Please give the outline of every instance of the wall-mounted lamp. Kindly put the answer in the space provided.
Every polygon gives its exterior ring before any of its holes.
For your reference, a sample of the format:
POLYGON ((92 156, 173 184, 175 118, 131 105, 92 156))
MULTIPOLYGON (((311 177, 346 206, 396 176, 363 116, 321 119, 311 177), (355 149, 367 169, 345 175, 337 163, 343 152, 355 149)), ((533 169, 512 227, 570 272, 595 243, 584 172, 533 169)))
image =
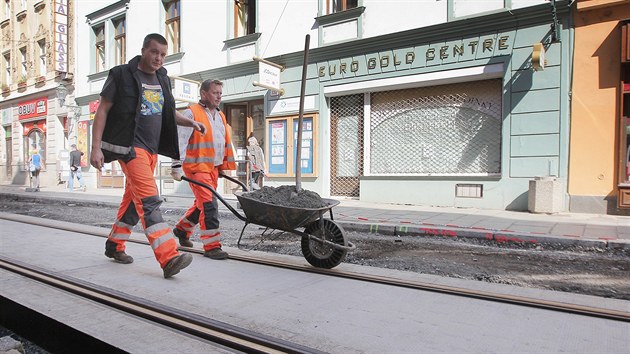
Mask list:
POLYGON ((59 84, 56 89, 57 98, 60 104, 60 106, 64 106, 72 109, 73 112, 75 117, 76 118, 80 117, 81 113, 81 107, 79 106, 73 105, 69 105, 65 104, 65 100, 67 96, 68 92, 68 91, 65 85, 61 84, 59 84))

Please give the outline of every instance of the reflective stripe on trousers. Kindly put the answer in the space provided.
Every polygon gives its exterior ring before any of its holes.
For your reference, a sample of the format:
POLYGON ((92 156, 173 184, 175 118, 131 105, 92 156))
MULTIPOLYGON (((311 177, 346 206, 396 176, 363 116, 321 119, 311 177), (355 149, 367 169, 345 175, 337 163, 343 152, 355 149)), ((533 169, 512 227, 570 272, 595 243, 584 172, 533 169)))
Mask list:
POLYGON ((170 228, 163 220, 161 213, 159 209, 161 202, 158 196, 158 191, 153 174, 157 161, 157 155, 151 154, 145 150, 135 147, 136 157, 127 162, 118 160, 126 177, 125 191, 117 215, 117 219, 107 240, 116 243, 116 251, 125 251, 125 242, 129 237, 132 228, 140 220, 146 236, 154 252, 156 258, 162 268, 174 257, 178 255, 177 246, 170 228), (126 225, 131 227, 120 227, 120 225, 126 225))
MULTIPOLYGON (((188 226, 185 222, 195 223, 199 223, 200 227, 200 238, 205 251, 221 247, 221 241, 219 228, 218 209, 217 201, 210 190, 192 183, 189 183, 195 197, 194 203, 183 218, 178 223, 176 227, 185 231, 188 226)), ((209 185, 216 189, 218 180, 218 169, 214 168, 212 172, 208 173, 197 173, 189 174, 188 177, 192 179, 209 185)))
POLYGON ((200 210, 193 204, 175 226, 176 228, 185 233, 185 238, 190 238, 194 229, 195 225, 197 224, 199 220, 200 210))

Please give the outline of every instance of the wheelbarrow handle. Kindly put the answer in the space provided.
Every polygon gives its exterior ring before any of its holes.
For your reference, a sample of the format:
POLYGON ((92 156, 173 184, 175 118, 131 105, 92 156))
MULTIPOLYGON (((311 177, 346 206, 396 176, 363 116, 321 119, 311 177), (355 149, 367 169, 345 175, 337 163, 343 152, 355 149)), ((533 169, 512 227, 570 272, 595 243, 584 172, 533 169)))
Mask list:
POLYGON ((213 187, 205 183, 194 180, 182 175, 181 179, 190 183, 198 185, 207 189, 210 190, 213 195, 219 200, 237 217, 243 221, 247 222, 247 218, 242 215, 227 202, 213 187))
POLYGON ((226 175, 222 173, 219 173, 219 177, 222 177, 241 186, 243 190, 243 192, 247 192, 249 191, 247 187, 244 183, 237 179, 233 177, 226 175))

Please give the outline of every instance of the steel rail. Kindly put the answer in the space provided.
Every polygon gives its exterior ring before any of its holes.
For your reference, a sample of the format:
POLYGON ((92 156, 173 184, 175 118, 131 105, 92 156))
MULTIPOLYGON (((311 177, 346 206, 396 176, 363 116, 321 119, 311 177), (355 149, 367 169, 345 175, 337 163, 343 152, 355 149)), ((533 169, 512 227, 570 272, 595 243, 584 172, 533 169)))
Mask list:
POLYGON ((223 346, 249 353, 320 353, 318 350, 231 325, 226 323, 183 311, 131 295, 47 270, 15 260, 0 255, 0 268, 68 292, 73 294, 136 316, 223 346))
MULTIPOLYGON (((523 296, 496 293, 492 292, 430 283, 356 272, 343 271, 338 269, 329 269, 317 268, 303 264, 290 263, 271 259, 262 259, 258 257, 243 255, 229 254, 230 259, 300 271, 315 273, 344 278, 412 289, 434 292, 483 300, 510 304, 600 318, 617 321, 630 322, 630 312, 604 308, 535 298, 523 296)), ((16 218, 9 217, 12 214, 0 213, 0 218, 7 218, 21 222, 28 222, 32 220, 33 224, 93 235, 95 235, 81 230, 79 226, 64 222, 60 227, 51 226, 38 219, 20 215, 16 218)), ((180 247, 180 249, 188 252, 201 254, 202 251, 190 248, 180 247)), ((148 241, 140 240, 129 240, 129 241, 148 245, 148 241)), ((107 232, 104 232, 100 237, 107 237, 107 232)))

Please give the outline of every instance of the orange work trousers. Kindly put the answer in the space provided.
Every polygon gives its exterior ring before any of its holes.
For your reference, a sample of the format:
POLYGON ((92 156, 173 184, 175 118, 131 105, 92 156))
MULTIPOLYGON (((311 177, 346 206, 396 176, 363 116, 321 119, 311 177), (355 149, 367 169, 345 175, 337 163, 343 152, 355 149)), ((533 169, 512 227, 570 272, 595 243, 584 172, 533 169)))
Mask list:
POLYGON ((173 233, 168 224, 164 222, 161 212, 159 208, 162 202, 159 198, 159 192, 153 175, 157 161, 157 155, 140 148, 134 147, 137 156, 126 162, 119 160, 122 170, 126 177, 125 190, 118 211, 116 221, 113 225, 106 244, 106 248, 115 248, 116 252, 125 250, 125 242, 129 239, 134 226, 141 221, 146 236, 154 252, 156 258, 162 268, 173 258, 179 255, 173 233))
MULTIPOLYGON (((205 188, 192 183, 189 183, 195 197, 195 201, 175 227, 186 233, 186 238, 189 238, 196 224, 200 224, 200 239, 203 245, 204 250, 207 251, 221 247, 221 234, 219 230, 218 207, 217 199, 213 195, 211 191, 205 188)), ((218 170, 216 167, 212 172, 208 172, 187 174, 188 178, 210 185, 216 190, 218 182, 218 170)))

